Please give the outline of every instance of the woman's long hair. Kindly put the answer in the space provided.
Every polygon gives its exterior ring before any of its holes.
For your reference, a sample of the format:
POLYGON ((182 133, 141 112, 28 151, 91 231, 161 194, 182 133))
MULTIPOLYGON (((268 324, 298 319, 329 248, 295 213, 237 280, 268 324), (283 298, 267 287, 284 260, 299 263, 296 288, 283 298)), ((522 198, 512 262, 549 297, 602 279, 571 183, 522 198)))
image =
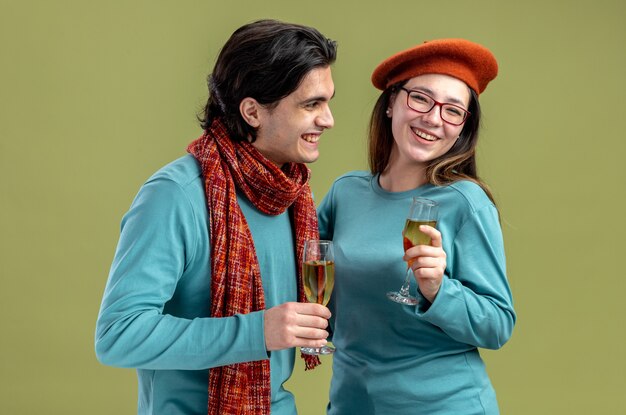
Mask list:
MULTIPOLYGON (((443 155, 429 162, 426 171, 426 179, 431 184, 441 186, 453 183, 460 180, 468 180, 474 182, 482 188, 495 205, 494 197, 488 187, 478 176, 475 156, 481 112, 477 94, 470 88, 471 96, 468 110, 470 113, 455 144, 443 155)), ((388 87, 381 95, 376 103, 370 120, 369 133, 369 164, 372 174, 382 174, 388 166, 394 141, 391 125, 391 119, 385 115, 391 98, 406 81, 388 87)))

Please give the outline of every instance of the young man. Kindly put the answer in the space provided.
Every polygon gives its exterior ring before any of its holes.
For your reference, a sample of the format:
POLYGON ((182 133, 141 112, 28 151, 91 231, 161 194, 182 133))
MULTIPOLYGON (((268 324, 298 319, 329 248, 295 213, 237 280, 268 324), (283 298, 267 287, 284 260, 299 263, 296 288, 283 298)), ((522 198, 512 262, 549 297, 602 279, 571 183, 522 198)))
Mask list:
MULTIPOLYGON (((318 139, 334 122, 328 103, 335 93, 330 67, 336 58, 336 44, 312 28, 263 19, 237 29, 224 46, 208 81, 209 97, 202 119, 203 135, 188 146, 189 154, 157 171, 141 189, 123 220, 120 239, 107 283, 96 328, 96 354, 103 364, 137 368, 139 387, 138 414, 208 414, 231 414, 296 414, 293 396, 281 386, 293 371, 295 346, 319 347, 326 343, 329 310, 321 305, 305 303, 299 278, 299 268, 304 240, 318 238, 317 221, 308 183, 309 171, 305 164, 318 158, 318 139)), ((318 363, 307 359, 307 368, 318 363)))

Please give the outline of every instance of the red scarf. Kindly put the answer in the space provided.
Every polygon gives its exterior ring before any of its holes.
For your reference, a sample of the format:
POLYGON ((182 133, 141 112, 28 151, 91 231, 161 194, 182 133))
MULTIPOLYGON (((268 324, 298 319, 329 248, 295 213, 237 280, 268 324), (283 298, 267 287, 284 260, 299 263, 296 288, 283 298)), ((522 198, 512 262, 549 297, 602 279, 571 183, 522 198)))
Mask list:
MULTIPOLYGON (((220 120, 214 120, 210 128, 199 138, 191 143, 187 149, 200 163, 205 184, 210 226, 211 260, 211 316, 216 318, 248 313, 266 309, 261 277, 252 236, 244 216, 237 202, 236 190, 240 191, 261 211, 270 215, 278 215, 289 209, 295 229, 295 240, 298 275, 298 300, 306 303, 301 276, 304 240, 318 238, 317 217, 309 186, 310 171, 304 164, 290 163, 280 168, 260 154, 251 143, 232 141, 220 120)), ((209 377, 209 392, 208 415, 228 415, 269 414, 271 403, 270 365, 267 359, 212 368, 209 377)), ((314 368, 321 361, 315 356, 303 356, 308 370, 314 368)))

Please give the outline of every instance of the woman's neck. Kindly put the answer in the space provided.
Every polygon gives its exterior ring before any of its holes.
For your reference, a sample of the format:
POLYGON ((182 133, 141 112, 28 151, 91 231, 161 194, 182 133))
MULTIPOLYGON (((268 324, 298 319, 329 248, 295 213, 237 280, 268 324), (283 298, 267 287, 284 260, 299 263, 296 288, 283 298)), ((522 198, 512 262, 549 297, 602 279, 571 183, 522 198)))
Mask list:
POLYGON ((380 174, 379 181, 380 186, 385 190, 391 192, 401 192, 411 190, 428 183, 425 172, 426 168, 424 165, 397 163, 390 162, 385 171, 380 174))

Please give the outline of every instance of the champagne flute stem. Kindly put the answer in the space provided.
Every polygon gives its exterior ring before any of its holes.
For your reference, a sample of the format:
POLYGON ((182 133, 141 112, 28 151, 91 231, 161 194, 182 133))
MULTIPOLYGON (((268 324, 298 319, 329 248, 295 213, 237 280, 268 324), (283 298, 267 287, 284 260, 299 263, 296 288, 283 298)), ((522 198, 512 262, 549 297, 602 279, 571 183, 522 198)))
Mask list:
POLYGON ((407 267, 406 277, 404 282, 400 290, 400 294, 405 297, 409 296, 410 280, 412 272, 412 271, 411 266, 407 267))

